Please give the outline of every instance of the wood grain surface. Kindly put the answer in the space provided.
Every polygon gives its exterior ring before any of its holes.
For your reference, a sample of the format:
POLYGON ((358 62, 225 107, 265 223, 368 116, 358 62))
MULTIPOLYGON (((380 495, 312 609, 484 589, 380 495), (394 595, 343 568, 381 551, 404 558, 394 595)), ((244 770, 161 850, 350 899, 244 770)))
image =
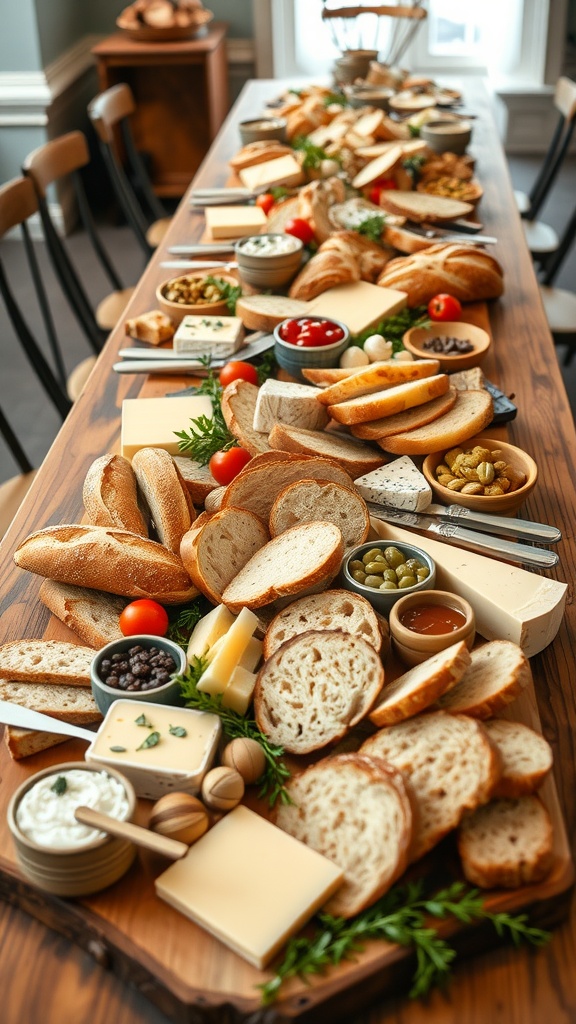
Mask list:
MULTIPOLYGON (((513 393, 520 412, 510 431, 511 440, 533 454, 540 468, 540 481, 522 515, 560 526, 565 537, 558 549, 562 560, 554 575, 570 584, 566 618, 553 645, 532 661, 538 707, 544 733, 555 748, 554 776, 569 837, 573 841, 576 801, 573 782, 576 717, 573 682, 575 625, 572 596, 575 571, 573 517, 576 494, 573 464, 576 441, 573 423, 514 202, 503 155, 493 126, 489 104, 481 88, 466 80, 466 103, 478 113, 471 150, 478 159, 478 175, 486 192, 479 209, 486 230, 497 234, 501 242, 494 252, 504 265, 506 292, 504 298, 490 307, 494 344, 490 374, 508 394, 513 393)), ((122 957, 114 965, 116 975, 105 971, 115 953, 100 940, 70 927, 71 942, 54 934, 21 912, 3 905, 0 912, 0 980, 3 995, 1 1017, 8 1024, 61 1021, 65 1013, 73 1013, 76 1024, 104 1021, 131 1024, 179 1019, 170 1004, 144 975, 135 982, 158 1003, 159 1011, 124 982, 122 957), (92 958, 74 944, 89 941, 92 958)), ((564 895, 561 909, 570 913, 569 921, 556 929, 551 944, 539 952, 500 947, 459 964, 447 994, 433 993, 426 1003, 411 1003, 405 998, 377 1000, 371 1010, 360 1013, 338 998, 327 1019, 343 1017, 352 1024, 419 1024, 424 1021, 436 1024, 538 1024, 545 1019, 563 1024, 576 1020, 576 989, 574 978, 576 919, 573 903, 564 895)), ((49 623, 48 611, 36 600, 40 581, 14 568, 11 555, 19 539, 47 524, 79 521, 82 478, 94 457, 117 446, 121 399, 140 394, 145 378, 114 375, 110 369, 126 339, 121 326, 113 332, 87 388, 71 412, 1 547, 2 585, 0 640, 43 635, 49 623)), ((228 177, 227 159, 238 147, 237 120, 261 114, 264 100, 279 89, 278 83, 260 82, 249 84, 194 182, 203 186, 224 184, 228 177)), ((155 286, 170 274, 157 266, 168 244, 197 239, 203 227, 202 215, 190 211, 184 199, 160 253, 150 262, 128 310, 132 317, 152 307, 155 286)), ((16 901, 56 928, 62 923, 15 883, 3 895, 7 901, 16 901)), ((161 394, 181 388, 182 380, 157 377, 146 385, 146 392, 161 394)), ((223 1009, 213 1018, 220 1024, 235 1020, 232 1010, 223 1009)), ((40 764, 35 757, 22 770, 28 773, 40 764)), ((367 980, 362 995, 373 996, 367 980)))

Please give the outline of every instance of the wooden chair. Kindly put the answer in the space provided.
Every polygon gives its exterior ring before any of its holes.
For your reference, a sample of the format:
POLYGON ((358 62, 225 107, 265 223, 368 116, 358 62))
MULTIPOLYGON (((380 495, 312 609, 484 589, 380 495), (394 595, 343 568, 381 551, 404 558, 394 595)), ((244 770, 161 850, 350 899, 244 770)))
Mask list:
POLYGON ((121 83, 110 88, 93 99, 88 106, 88 113, 97 135, 104 160, 119 204, 145 255, 148 259, 162 239, 170 223, 170 219, 153 190, 141 155, 136 148, 129 120, 136 110, 133 93, 128 85, 121 83), (117 134, 120 138, 134 183, 134 187, 117 154, 116 148, 117 134))
POLYGON ((554 287, 554 282, 568 253, 573 245, 576 234, 576 206, 555 252, 549 256, 544 265, 544 271, 540 285, 540 292, 548 321, 555 345, 567 348, 563 360, 563 366, 570 366, 576 354, 576 292, 554 287))
POLYGON ((81 170, 90 163, 90 155, 86 138, 81 131, 73 131, 49 142, 32 152, 25 160, 23 170, 25 175, 31 178, 35 187, 44 234, 52 264, 61 286, 79 322, 97 353, 103 342, 122 314, 134 290, 124 287, 99 237, 82 180, 81 170), (52 219, 47 193, 50 186, 67 178, 72 182, 81 220, 98 261, 114 290, 94 310, 65 246, 52 219))
POLYGON ((0 485, 0 539, 4 537, 33 480, 36 473, 0 406, 0 432, 21 471, 19 475, 11 478, 0 485))

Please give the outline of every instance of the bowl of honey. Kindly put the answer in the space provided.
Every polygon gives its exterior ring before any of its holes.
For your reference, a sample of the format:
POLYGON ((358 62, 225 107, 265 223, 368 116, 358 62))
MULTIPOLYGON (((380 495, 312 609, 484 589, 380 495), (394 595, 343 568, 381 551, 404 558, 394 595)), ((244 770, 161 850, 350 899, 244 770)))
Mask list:
POLYGON ((398 600, 391 609, 389 624, 393 647, 397 655, 404 664, 411 667, 424 661, 433 655, 463 640, 471 651, 475 637, 475 620, 473 608, 466 600, 450 592, 437 590, 428 590, 418 593, 408 594, 398 600))

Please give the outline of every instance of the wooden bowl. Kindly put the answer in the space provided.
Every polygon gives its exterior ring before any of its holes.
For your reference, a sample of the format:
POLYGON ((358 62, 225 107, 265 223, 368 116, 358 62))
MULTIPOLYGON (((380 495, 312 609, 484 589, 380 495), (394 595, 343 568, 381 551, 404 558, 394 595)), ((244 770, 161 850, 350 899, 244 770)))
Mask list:
POLYGON ((188 280, 201 280, 207 277, 214 277, 234 286, 238 285, 238 279, 229 273, 217 269, 193 271, 165 281, 156 289, 156 299, 158 307, 177 325, 188 315, 204 315, 209 316, 230 314, 225 297, 215 302, 178 303, 167 299, 165 293, 167 289, 177 281, 188 280))
POLYGON ((517 511, 534 488, 538 474, 537 466, 534 460, 523 450, 506 442, 480 434, 457 446, 465 450, 473 449, 477 445, 502 452, 502 458, 515 469, 524 473, 526 477, 525 483, 516 490, 499 495, 473 495, 451 490, 437 481, 435 473, 436 467, 444 461, 445 451, 428 455, 424 461, 422 470, 433 491, 436 499, 446 505, 456 504, 475 511, 498 515, 502 514, 511 515, 517 511))
POLYGON ((151 26, 139 23, 131 7, 127 7, 119 16, 116 21, 116 25, 129 38, 142 42, 171 42, 187 40, 193 37, 203 29, 214 17, 213 12, 205 9, 199 9, 195 11, 190 11, 190 19, 188 24, 182 25, 175 24, 168 26, 151 26))
POLYGON ((413 328, 406 332, 403 338, 403 343, 406 349, 417 359, 439 359, 441 372, 447 373, 465 370, 480 364, 491 346, 491 339, 488 332, 477 326, 463 322, 447 322, 435 322, 429 327, 413 328), (455 338, 472 342, 473 348, 470 352, 459 354, 443 354, 424 347, 426 341, 437 337, 446 338, 455 338))

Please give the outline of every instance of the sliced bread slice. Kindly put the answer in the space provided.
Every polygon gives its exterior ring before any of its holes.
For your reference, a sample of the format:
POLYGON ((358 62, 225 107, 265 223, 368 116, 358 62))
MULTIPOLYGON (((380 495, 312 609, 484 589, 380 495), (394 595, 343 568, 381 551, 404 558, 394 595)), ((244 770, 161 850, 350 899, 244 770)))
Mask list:
POLYGON ((39 593, 40 598, 53 614, 78 635, 78 637, 92 648, 97 649, 114 640, 123 638, 119 625, 119 617, 127 602, 127 599, 107 593, 45 579, 42 583, 39 593))
POLYGON ((491 740, 498 750, 502 761, 502 774, 494 793, 495 797, 514 798, 531 793, 538 789, 552 768, 553 758, 552 749, 543 736, 521 723, 504 719, 495 718, 484 722, 484 726, 491 740))
POLYGON ((430 705, 459 682, 470 663, 470 654, 463 640, 434 655, 423 662, 415 666, 385 687, 378 702, 370 713, 370 720, 379 727, 391 725, 412 717, 430 705))
POLYGON ((255 553, 269 541, 269 534, 263 522, 250 511, 232 508, 224 509, 212 516, 199 531, 192 530, 182 538, 180 554, 184 567, 199 590, 215 604, 221 603, 224 590, 255 553))
POLYGON ((394 415, 407 409, 420 405, 446 393, 449 387, 449 378, 445 373, 423 379, 418 379, 333 405, 328 406, 329 414, 338 422, 350 425, 373 420, 385 416, 394 415))
POLYGON ((463 201, 445 197, 433 196, 426 193, 391 190, 381 192, 380 205, 387 211, 394 214, 407 217, 411 221, 418 223, 422 222, 439 223, 467 216, 474 211, 473 205, 463 201))
POLYGON ((220 510, 223 498, 227 487, 221 486, 218 487, 207 496, 205 500, 205 512, 211 515, 220 510))
POLYGON ((273 743, 283 746, 287 752, 302 755, 318 750, 342 738, 369 710, 384 684, 384 670, 379 655, 364 639, 343 633, 323 630, 303 633, 283 643, 266 662, 258 675, 254 697, 254 713, 259 728, 273 743))
POLYGON ((181 456, 173 456, 176 465, 187 488, 194 505, 203 505, 208 494, 219 486, 213 477, 207 465, 202 465, 189 457, 180 455, 181 456))
POLYGON ((385 464, 386 460, 378 451, 335 431, 320 431, 288 426, 277 422, 267 438, 271 448, 294 453, 316 455, 336 461, 353 479, 377 469, 385 464))
POLYGON ((166 450, 158 448, 142 448, 133 455, 132 467, 154 523, 158 537, 163 545, 174 553, 178 552, 182 538, 194 521, 196 514, 189 492, 173 458, 166 450))
POLYGON ((473 810, 490 800, 500 774, 500 759, 481 724, 475 720, 462 715, 452 716, 444 712, 434 712, 421 715, 382 729, 362 745, 360 752, 383 758, 401 771, 411 784, 417 807, 417 823, 411 858, 417 860, 433 847, 450 831, 456 827, 467 810, 473 810))
POLYGON ((299 523, 308 522, 319 519, 333 523, 340 529, 346 552, 369 538, 370 520, 365 502, 356 491, 330 481, 304 479, 290 485, 281 491, 275 501, 270 512, 269 525, 271 536, 276 536, 299 523))
POLYGON ((242 321, 246 329, 250 330, 270 332, 285 319, 293 317, 303 317, 309 313, 307 303, 284 296, 272 295, 255 295, 249 296, 243 295, 236 302, 236 314, 242 321))
POLYGON ((418 406, 393 415, 365 423, 361 423, 351 427, 352 434, 356 437, 377 442, 394 434, 398 434, 422 427, 438 419, 450 411, 456 403, 457 393, 452 384, 452 375, 449 389, 444 395, 418 406))
POLYGON ((344 882, 325 906, 325 911, 336 916, 348 918, 360 912, 381 897, 406 868, 412 830, 412 814, 410 801, 400 774, 378 759, 354 754, 342 754, 322 760, 291 780, 287 787, 292 803, 281 805, 275 823, 282 829, 330 859, 344 870, 344 882))
POLYGON ((451 448, 481 432, 489 425, 493 417, 493 403, 489 391, 458 391, 455 403, 447 413, 423 426, 382 438, 378 442, 379 446, 385 450, 394 454, 428 454, 451 448))
POLYGON ((437 359, 421 359, 408 362, 393 360, 375 363, 355 374, 318 392, 317 399, 320 403, 329 406, 374 393, 403 383, 432 377, 438 374, 441 365, 437 359))
POLYGON ((89 689, 73 686, 18 682, 0 680, 0 699, 21 705, 31 710, 39 711, 61 721, 82 725, 101 721, 102 717, 89 689))
POLYGON ((341 531, 331 523, 321 521, 299 524, 287 530, 257 551, 226 588, 222 596, 223 603, 235 614, 240 612, 243 606, 254 609, 264 606, 279 598, 300 595, 313 587, 323 588, 329 584, 339 570, 344 551, 341 531))
POLYGON ((455 714, 466 714, 479 719, 488 719, 517 698, 532 678, 529 661, 520 647, 508 640, 496 640, 483 645, 472 652, 470 664, 454 691, 446 694, 438 700, 437 707, 455 714))
POLYGON ((249 466, 228 485, 222 500, 222 507, 234 506, 248 509, 260 517, 264 522, 268 522, 270 511, 278 494, 285 487, 304 478, 328 480, 352 489, 353 485, 351 477, 334 462, 324 458, 301 455, 272 463, 257 464, 253 469, 249 466))
POLYGON ((221 401, 222 413, 229 430, 237 439, 242 447, 249 451, 252 456, 268 451, 269 447, 266 434, 255 430, 253 426, 255 412, 259 388, 247 381, 237 380, 228 385, 223 391, 221 401))
POLYGON ((40 732, 10 726, 6 726, 4 732, 5 742, 11 757, 15 760, 19 760, 68 741, 69 737, 52 733, 40 732))
POLYGON ((18 682, 44 683, 84 687, 90 687, 90 665, 95 652, 91 649, 63 641, 31 639, 26 639, 7 642, 0 646, 0 678, 18 682))
POLYGON ((382 643, 382 637, 377 616, 369 602, 358 594, 342 589, 331 589, 322 593, 309 595, 296 600, 278 613, 269 624, 264 639, 263 653, 264 659, 268 659, 284 642, 306 631, 335 630, 363 638, 379 653, 382 643))
POLYGON ((366 368, 366 365, 356 366, 343 368, 341 367, 332 368, 328 367, 312 368, 302 368, 302 374, 305 379, 319 387, 323 388, 341 381, 357 373, 363 372, 366 368))
POLYGON ((492 802, 464 818, 458 831, 458 847, 465 877, 474 885, 484 888, 516 888, 541 881, 549 874, 553 861, 553 832, 549 812, 537 796, 528 795, 515 799, 500 799, 492 802))

